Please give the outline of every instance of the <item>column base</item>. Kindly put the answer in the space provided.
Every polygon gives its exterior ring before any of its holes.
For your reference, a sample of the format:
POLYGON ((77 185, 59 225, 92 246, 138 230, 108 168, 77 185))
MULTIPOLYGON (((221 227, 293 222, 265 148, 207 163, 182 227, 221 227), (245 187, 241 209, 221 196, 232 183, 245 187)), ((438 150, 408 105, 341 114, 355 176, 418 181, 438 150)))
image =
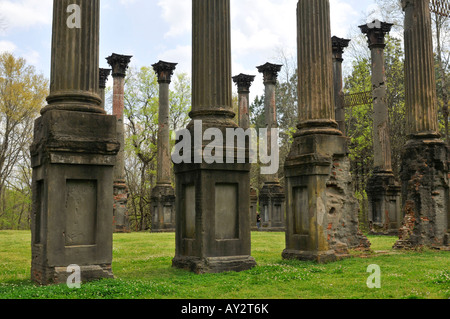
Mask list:
POLYGON ((407 142, 402 158, 402 169, 401 173, 404 219, 399 234, 399 240, 393 247, 399 249, 411 249, 423 247, 435 248, 449 246, 448 233, 450 233, 449 184, 449 174, 448 161, 449 149, 441 139, 429 139, 414 139, 407 142))
POLYGON ((285 204, 286 196, 284 190, 278 182, 271 183, 266 183, 260 192, 259 198, 260 208, 261 222, 261 226, 260 231, 273 232, 285 232, 286 228, 285 224, 285 204))
POLYGON ((34 141, 30 149, 33 172, 32 188, 33 198, 33 208, 31 214, 31 279, 42 285, 65 282, 70 275, 65 270, 70 265, 79 265, 81 269, 81 280, 86 281, 113 277, 111 269, 113 247, 113 170, 120 145, 116 138, 116 120, 113 116, 53 110, 49 110, 35 122, 34 141))
POLYGON ((283 256, 302 260, 331 261, 348 256, 348 249, 369 250, 371 245, 366 236, 361 233, 358 220, 359 204, 353 193, 348 155, 347 140, 343 135, 315 135, 301 136, 295 139, 290 154, 286 160, 285 167, 286 193, 286 221, 287 225, 286 238, 286 249, 283 256))
POLYGON ((127 207, 128 191, 125 181, 115 181, 113 187, 114 193, 113 216, 113 229, 114 233, 129 233, 131 232, 129 224, 128 209, 127 207))
MULTIPOLYGON (((46 286, 47 285, 62 284, 66 284, 69 277, 72 273, 67 272, 67 267, 52 267, 40 265, 33 264, 31 272, 31 280, 35 282, 40 285, 46 286)), ((104 279, 115 279, 112 270, 111 265, 87 265, 85 266, 80 266, 81 283, 84 283, 104 279)))
POLYGON ((374 235, 397 236, 399 228, 401 227, 402 218, 400 198, 401 188, 399 184, 396 180, 392 171, 376 171, 373 176, 369 179, 367 190, 369 205, 369 234, 374 235))
POLYGON ((250 217, 250 223, 251 231, 256 231, 258 230, 257 223, 257 207, 258 201, 257 190, 254 188, 250 188, 250 213, 249 211, 250 217))
POLYGON ((158 184, 152 191, 151 201, 152 215, 152 222, 151 233, 162 233, 175 232, 175 200, 176 202, 175 192, 173 188, 170 184, 158 184))
POLYGON ((193 272, 197 274, 212 273, 235 272, 239 272, 249 270, 256 266, 256 262, 254 258, 250 256, 240 256, 218 257, 205 257, 207 258, 192 257, 175 257, 172 262, 172 266, 175 268, 187 270, 193 272))

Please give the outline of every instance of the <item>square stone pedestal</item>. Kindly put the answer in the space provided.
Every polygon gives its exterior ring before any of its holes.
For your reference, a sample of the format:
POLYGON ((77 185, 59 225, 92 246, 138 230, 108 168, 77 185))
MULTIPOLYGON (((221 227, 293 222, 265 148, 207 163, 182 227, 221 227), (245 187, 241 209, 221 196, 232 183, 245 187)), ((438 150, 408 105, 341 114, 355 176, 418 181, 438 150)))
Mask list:
POLYGON ((115 233, 131 233, 129 222, 128 207, 127 208, 128 196, 128 188, 125 181, 115 181, 113 187, 114 196, 113 211, 113 229, 115 233))
POLYGON ((404 220, 399 235, 399 240, 393 248, 418 248, 423 246, 433 248, 443 248, 447 249, 450 245, 450 212, 449 185, 448 148, 441 139, 424 139, 410 140, 406 146, 402 158, 402 169, 401 173, 404 220))
POLYGON ((295 138, 292 148, 285 165, 286 191, 286 248, 281 256, 286 259, 313 260, 320 263, 327 262, 349 257, 348 249, 371 246, 367 239, 359 232, 358 221, 358 202, 353 196, 346 138, 338 135, 312 134, 295 138))
POLYGON ((250 269, 257 264, 251 255, 250 225, 249 212, 250 203, 249 188, 250 190, 249 180, 250 164, 181 164, 175 165, 176 183, 176 254, 173 260, 173 267, 186 269, 196 273, 216 273, 230 271, 241 271, 250 269))
POLYGON ((34 141, 31 150, 33 173, 32 186, 33 190, 32 231, 32 262, 31 277, 33 281, 43 285, 65 283, 69 274, 66 270, 69 265, 77 265, 81 267, 81 281, 113 277, 111 266, 112 261, 113 213, 113 168, 115 164, 115 158, 120 146, 116 139, 116 117, 99 114, 65 111, 49 110, 35 122, 34 141))
POLYGON ((255 188, 251 188, 250 191, 250 219, 251 231, 256 231, 258 230, 257 223, 257 214, 258 214, 257 210, 258 200, 257 191, 255 188))
POLYGON ((175 191, 171 185, 162 186, 164 185, 157 185, 152 191, 151 203, 152 211, 152 226, 151 231, 155 233, 164 232, 175 232, 176 223, 175 222, 175 191))
POLYGON ((276 182, 277 183, 265 183, 261 191, 260 192, 259 199, 261 214, 261 231, 278 232, 284 232, 286 228, 285 225, 285 194, 283 189, 280 184, 276 182))
POLYGON ((369 179, 367 190, 369 206, 368 217, 369 221, 370 233, 374 235, 380 235, 397 236, 402 223, 403 217, 401 206, 401 187, 392 173, 387 173, 375 172, 373 176, 369 179))

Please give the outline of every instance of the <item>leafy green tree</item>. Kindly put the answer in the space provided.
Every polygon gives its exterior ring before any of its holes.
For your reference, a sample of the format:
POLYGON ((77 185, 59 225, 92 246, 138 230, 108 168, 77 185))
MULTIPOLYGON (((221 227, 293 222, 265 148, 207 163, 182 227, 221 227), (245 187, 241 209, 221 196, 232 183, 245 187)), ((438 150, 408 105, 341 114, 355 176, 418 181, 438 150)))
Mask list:
POLYGON ((390 133, 390 137, 392 157, 392 167, 395 175, 399 176, 401 165, 401 157, 404 146, 407 141, 406 128, 405 90, 404 54, 402 42, 401 40, 387 35, 387 41, 385 51, 386 84, 387 88, 386 99, 389 110, 390 133))
POLYGON ((0 57, 0 228, 6 224, 9 228, 23 227, 21 222, 23 216, 28 221, 31 204, 31 171, 29 153, 29 147, 32 141, 34 121, 39 115, 39 111, 45 104, 45 99, 48 94, 48 81, 42 74, 38 74, 34 67, 27 65, 26 60, 8 53, 2 53, 0 57))
MULTIPOLYGON (((368 174, 373 166, 373 141, 372 137, 373 131, 372 108, 371 104, 361 105, 346 108, 346 123, 347 133, 349 140, 350 157, 355 189, 363 193, 365 189, 368 174)), ((363 92, 367 92, 371 90, 371 73, 370 69, 371 63, 367 58, 361 58, 353 62, 353 72, 345 81, 345 90, 346 94, 355 94, 363 92)))
POLYGON ((250 122, 253 128, 257 130, 261 128, 265 128, 266 123, 265 125, 264 100, 264 95, 260 96, 262 97, 256 96, 254 100, 250 105, 249 107, 250 115, 250 122))
POLYGON ((188 115, 191 109, 191 83, 190 79, 186 73, 180 73, 175 75, 175 79, 172 83, 173 88, 170 92, 170 110, 171 130, 175 132, 186 127, 190 119, 188 115))
MULTIPOLYGON (((125 159, 126 160, 125 171, 130 196, 128 202, 131 227, 137 231, 151 229, 151 210, 150 203, 152 190, 156 183, 157 153, 159 97, 159 86, 155 72, 152 67, 141 67, 140 69, 130 68, 125 80, 124 113, 126 132, 125 159)), ((174 76, 170 88, 169 96, 170 112, 170 127, 172 132, 176 131, 185 127, 189 120, 188 114, 191 108, 191 87, 190 80, 187 74, 181 73, 174 76)), ((109 89, 108 94, 113 93, 109 89)))
POLYGON ((139 70, 131 68, 128 72, 125 82, 125 95, 124 99, 125 103, 124 115, 126 128, 126 159, 125 171, 130 195, 128 200, 130 212, 129 212, 131 227, 137 230, 145 230, 149 228, 151 219, 150 210, 150 200, 152 187, 155 183, 156 171, 158 120, 158 89, 157 76, 151 67, 143 67, 139 70))

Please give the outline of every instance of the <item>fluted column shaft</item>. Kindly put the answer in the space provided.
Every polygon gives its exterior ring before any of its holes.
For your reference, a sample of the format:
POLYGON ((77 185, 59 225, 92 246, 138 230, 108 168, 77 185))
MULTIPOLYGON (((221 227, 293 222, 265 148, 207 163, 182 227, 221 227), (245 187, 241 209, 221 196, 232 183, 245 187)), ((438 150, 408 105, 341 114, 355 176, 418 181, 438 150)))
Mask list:
POLYGON ((126 72, 132 56, 113 54, 106 59, 112 68, 113 84, 113 113, 117 118, 117 136, 121 146, 120 150, 117 156, 117 162, 114 169, 114 177, 115 181, 125 181, 125 169, 124 146, 125 142, 124 121, 124 98, 125 80, 126 72))
POLYGON ((158 119, 159 123, 158 136, 158 145, 157 180, 157 184, 171 186, 171 165, 170 142, 170 132, 169 115, 170 111, 169 98, 170 93, 169 88, 171 81, 171 77, 175 69, 176 64, 160 61, 159 63, 152 65, 158 77, 159 89, 159 110, 158 119))
POLYGON ((372 67, 373 112, 373 132, 374 168, 375 172, 383 172, 392 173, 392 166, 389 123, 389 113, 386 98, 387 90, 385 68, 384 50, 386 46, 385 41, 385 35, 391 30, 392 24, 381 22, 376 20, 371 23, 360 26, 362 32, 367 35, 369 47, 371 51, 372 67))
POLYGON ((345 107, 344 103, 343 82, 342 75, 343 49, 347 47, 350 41, 350 40, 343 39, 336 37, 332 37, 333 68, 334 93, 335 101, 335 117, 338 124, 339 130, 346 136, 345 117, 345 107))
MULTIPOLYGON (((272 129, 278 129, 277 117, 276 100, 276 87, 278 75, 283 65, 278 65, 267 63, 263 65, 258 67, 257 67, 259 72, 263 74, 264 79, 265 91, 265 96, 264 100, 265 108, 265 116, 268 140, 267 145, 267 155, 272 153, 271 147, 272 129)), ((265 176, 265 183, 279 183, 278 173, 274 174, 268 175, 265 176)))
POLYGON ((235 117, 232 108, 231 58, 230 15, 230 0, 224 0, 207 1, 201 0, 193 0, 193 51, 197 53, 193 56, 192 81, 192 108, 191 117, 194 119, 205 117, 205 112, 209 115, 213 112, 217 115, 231 118, 235 117))
POLYGON ((246 157, 248 147, 236 146, 232 149, 225 143, 229 136, 230 130, 238 127, 234 120, 236 114, 233 110, 232 98, 230 0, 192 0, 192 50, 192 109, 190 116, 192 120, 182 132, 179 141, 184 144, 183 151, 184 159, 178 163, 174 160, 174 167, 176 183, 176 250, 172 265, 177 268, 187 269, 198 273, 248 270, 257 264, 251 256, 250 221, 248 217, 250 204, 250 170, 251 166, 249 162, 239 163, 239 152, 243 151, 246 157), (215 139, 213 149, 205 136, 208 131, 215 139), (225 135, 223 146, 216 143, 225 135), (230 161, 230 153, 235 149, 233 161, 230 161), (184 151, 190 147, 189 153, 184 151))
POLYGON ((241 74, 232 78, 236 84, 238 88, 238 96, 239 112, 238 116, 239 122, 239 127, 246 129, 250 128, 249 102, 249 98, 250 88, 251 85, 254 80, 255 76, 241 74))
POLYGON ((405 91, 406 101, 407 133, 416 137, 427 136, 438 137, 437 106, 437 99, 433 49, 433 42, 431 22, 431 17, 429 5, 429 0, 403 0, 402 3, 405 14, 405 30, 404 34, 405 44, 405 91))
POLYGON ((112 243, 113 207, 113 168, 119 145, 116 136, 116 120, 101 108, 99 73, 99 32, 100 0, 54 0, 53 5, 53 27, 51 57, 51 75, 50 94, 47 99, 48 105, 41 111, 42 115, 35 122, 33 143, 30 147, 31 165, 33 170, 32 185, 32 209, 30 213, 32 237, 31 279, 41 285, 64 284, 70 281, 71 273, 69 265, 77 265, 83 282, 107 278, 114 278, 111 267, 113 255, 112 243))
POLYGON ((99 92, 99 40, 100 0, 54 0, 53 11, 52 48, 50 94, 47 99, 49 105, 43 109, 41 113, 45 113, 48 109, 60 109, 104 113, 100 106, 102 101, 99 92), (72 17, 69 10, 74 10, 72 17))
POLYGON ((298 67, 299 79, 298 83, 299 99, 299 123, 300 135, 311 134, 315 133, 319 130, 325 133, 339 135, 343 134, 337 129, 337 124, 335 120, 333 78, 332 69, 332 47, 330 41, 330 8, 328 0, 303 0, 298 2, 297 14, 298 18, 298 67))

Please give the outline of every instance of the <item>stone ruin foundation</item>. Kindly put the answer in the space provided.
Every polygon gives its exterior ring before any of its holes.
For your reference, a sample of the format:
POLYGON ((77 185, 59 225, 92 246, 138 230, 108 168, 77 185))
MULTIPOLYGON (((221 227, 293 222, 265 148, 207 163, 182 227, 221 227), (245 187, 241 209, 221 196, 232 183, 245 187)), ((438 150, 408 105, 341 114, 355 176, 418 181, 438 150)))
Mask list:
POLYGON ((400 227, 402 219, 400 197, 401 188, 393 173, 392 167, 389 116, 389 110, 386 99, 387 86, 386 79, 384 52, 385 46, 385 37, 394 25, 376 20, 371 23, 366 24, 359 27, 363 33, 367 35, 369 47, 371 51, 372 69, 373 113, 373 135, 374 167, 373 174, 369 179, 366 191, 368 196, 369 206, 369 210, 368 214, 370 233, 381 235, 397 235, 400 227))
POLYGON ((287 228, 286 233, 286 248, 281 255, 286 259, 312 260, 320 263, 329 262, 349 257, 348 249, 353 248, 368 249, 371 243, 360 233, 358 225, 358 203, 353 193, 348 155, 347 139, 338 128, 335 116, 333 82, 332 49, 331 42, 329 0, 303 0, 298 2, 297 14, 298 20, 299 120, 298 130, 294 137, 293 145, 285 163, 287 228), (318 90, 317 83, 322 83, 322 87, 318 90))
POLYGON ((410 139, 406 144, 402 156, 402 167, 401 171, 403 208, 405 217, 398 241, 393 248, 417 248, 424 247, 444 249, 449 248, 449 155, 448 147, 440 137, 437 118, 437 102, 433 50, 430 8, 427 1, 415 0, 403 0, 402 5, 405 12, 405 67, 406 77, 405 86, 407 121, 407 128, 410 139))
POLYGON ((66 8, 74 1, 64 0, 54 0, 52 57, 50 95, 47 99, 48 105, 41 112, 41 117, 35 121, 34 138, 31 151, 33 173, 32 186, 33 195, 32 224, 32 250, 31 279, 41 285, 66 283, 68 276, 67 267, 74 264, 81 267, 81 281, 114 277, 111 269, 112 259, 112 223, 113 169, 120 146, 116 134, 116 120, 114 116, 108 116, 101 107, 102 99, 99 93, 99 15, 100 5, 98 0, 77 0, 82 16, 80 29, 71 29, 66 24, 66 8))
MULTIPOLYGON (((251 254, 250 221, 249 215, 250 199, 250 164, 247 158, 244 164, 237 163, 235 158, 235 164, 223 164, 219 163, 207 164, 203 159, 201 163, 181 163, 174 166, 176 181, 176 251, 172 263, 174 267, 188 270, 197 273, 214 273, 228 271, 241 271, 250 269, 257 264, 251 254)), ((232 110, 232 94, 230 20, 230 0, 217 0, 211 1, 193 0, 193 34, 192 111, 190 115, 192 121, 187 128, 195 139, 195 119, 203 122, 202 135, 207 128, 217 128, 226 136, 226 128, 238 128, 233 119, 236 115, 232 110), (216 50, 209 50, 212 46, 216 50)), ((205 146, 203 143, 201 150, 202 154, 205 146)), ((196 150, 192 149, 192 158, 196 150)))

